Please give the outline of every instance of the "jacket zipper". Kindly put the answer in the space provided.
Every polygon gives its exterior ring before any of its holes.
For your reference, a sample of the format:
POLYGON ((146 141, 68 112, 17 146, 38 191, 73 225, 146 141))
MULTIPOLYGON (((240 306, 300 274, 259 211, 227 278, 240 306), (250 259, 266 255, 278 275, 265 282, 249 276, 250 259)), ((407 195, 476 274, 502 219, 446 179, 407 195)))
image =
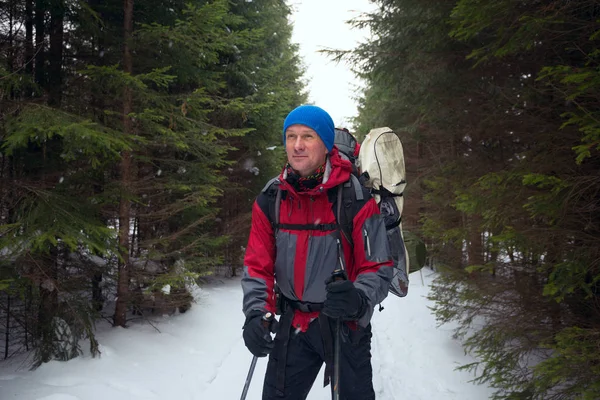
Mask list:
MULTIPOLYGON (((313 210, 314 197, 312 196, 310 196, 309 206, 310 210, 310 215, 312 220, 313 226, 315 222, 314 215, 314 208, 313 210)), ((309 237, 312 237, 312 231, 309 231, 309 237)))
POLYGON ((367 255, 369 256, 371 255, 371 251, 369 238, 368 233, 366 229, 363 229, 363 231, 365 243, 367 247, 367 255))
POLYGON ((337 243, 338 256, 338 260, 340 268, 344 271, 346 271, 346 265, 344 261, 343 248, 342 244, 340 240, 341 239, 336 239, 337 243))

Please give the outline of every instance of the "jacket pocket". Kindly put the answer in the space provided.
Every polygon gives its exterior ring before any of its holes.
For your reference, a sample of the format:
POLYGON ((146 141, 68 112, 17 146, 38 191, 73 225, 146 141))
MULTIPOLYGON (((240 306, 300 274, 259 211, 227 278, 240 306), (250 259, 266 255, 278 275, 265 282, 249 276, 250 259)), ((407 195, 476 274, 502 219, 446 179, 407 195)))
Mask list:
POLYGON ((276 238, 277 253, 275 263, 275 276, 277 285, 282 294, 286 297, 293 300, 297 299, 293 288, 294 266, 294 260, 296 252, 297 240, 297 236, 285 231, 280 231, 276 238))
POLYGON ((383 262, 391 260, 391 253, 386 231, 384 221, 380 214, 375 214, 368 218, 364 223, 362 229, 362 233, 365 256, 368 261, 377 262, 383 262))
POLYGON ((325 284, 325 280, 330 277, 334 270, 338 267, 339 261, 339 257, 337 241, 338 238, 337 231, 327 235, 310 237, 307 253, 305 272, 305 280, 303 300, 310 302, 314 302, 319 303, 324 301, 326 296, 325 284))

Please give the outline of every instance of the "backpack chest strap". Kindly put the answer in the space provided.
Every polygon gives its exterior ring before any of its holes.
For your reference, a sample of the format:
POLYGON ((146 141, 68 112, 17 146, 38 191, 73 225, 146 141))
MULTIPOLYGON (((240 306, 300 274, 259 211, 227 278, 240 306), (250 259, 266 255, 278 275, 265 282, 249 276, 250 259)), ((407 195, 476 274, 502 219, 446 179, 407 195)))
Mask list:
POLYGON ((279 180, 275 178, 268 182, 263 191, 270 198, 268 210, 268 216, 275 233, 280 229, 301 231, 309 230, 324 231, 333 231, 338 230, 351 246, 353 246, 352 233, 352 223, 353 215, 349 211, 353 202, 365 200, 360 182, 355 175, 351 175, 349 180, 332 189, 337 189, 334 199, 338 206, 334 210, 336 222, 329 224, 282 224, 280 221, 280 209, 284 190, 281 189, 279 180))
POLYGON ((339 229, 339 224, 290 224, 274 223, 273 226, 275 229, 298 230, 302 231, 306 230, 331 231, 339 229))

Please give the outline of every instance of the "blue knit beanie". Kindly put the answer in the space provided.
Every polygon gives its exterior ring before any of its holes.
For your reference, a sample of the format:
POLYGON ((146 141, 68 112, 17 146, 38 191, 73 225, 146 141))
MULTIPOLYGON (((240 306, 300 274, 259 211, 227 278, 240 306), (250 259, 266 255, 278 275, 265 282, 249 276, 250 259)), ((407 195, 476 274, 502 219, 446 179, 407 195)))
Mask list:
POLYGON ((291 111, 285 119, 283 129, 283 142, 285 147, 286 139, 286 129, 292 125, 297 124, 304 125, 314 130, 319 136, 329 151, 333 149, 335 133, 334 128, 334 123, 331 117, 326 111, 319 107, 311 105, 302 105, 291 111))

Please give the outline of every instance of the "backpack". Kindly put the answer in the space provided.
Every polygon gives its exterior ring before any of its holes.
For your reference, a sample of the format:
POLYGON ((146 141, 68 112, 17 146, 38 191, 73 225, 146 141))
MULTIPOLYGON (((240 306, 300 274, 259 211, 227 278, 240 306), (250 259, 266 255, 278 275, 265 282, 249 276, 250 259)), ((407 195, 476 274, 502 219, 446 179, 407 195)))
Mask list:
MULTIPOLYGON (((384 216, 388 230, 388 239, 394 256, 394 260, 396 278, 391 291, 401 297, 407 293, 409 268, 411 273, 419 270, 426 264, 428 253, 424 241, 416 234, 403 230, 401 224, 401 218, 403 207, 403 192, 406 185, 404 160, 402 144, 399 138, 391 129, 386 127, 372 130, 363 142, 364 151, 359 151, 361 144, 345 129, 336 130, 336 138, 335 143, 341 151, 346 151, 355 157, 349 157, 350 161, 361 165, 362 174, 358 177, 362 184, 371 189, 371 193, 375 195, 380 211, 384 216), (382 159, 376 162, 376 148, 380 148, 391 153, 391 160, 382 159), (392 190, 383 190, 383 199, 381 199, 380 187, 382 179, 383 174, 384 189, 389 186, 392 190), (404 251, 406 268, 402 267, 402 255, 404 251), (404 248, 398 244, 404 242, 404 248), (372 180, 370 174, 374 174, 374 178, 372 180), (400 286, 407 287, 401 290, 400 286), (397 225, 399 229, 393 229, 397 225)), ((354 168, 358 171, 358 167, 354 168)))
POLYGON ((357 160, 357 169, 361 172, 360 179, 361 183, 370 190, 378 205, 385 222, 388 240, 393 260, 394 274, 390 286, 390 292, 400 297, 406 296, 408 291, 410 261, 402 230, 402 215, 404 199, 403 193, 407 183, 402 142, 396 133, 388 127, 384 127, 371 130, 366 136, 361 145, 357 160))
MULTIPOLYGON (((347 182, 329 190, 330 201, 334 206, 337 226, 333 227, 328 225, 311 226, 310 229, 323 230, 339 229, 351 246, 353 246, 352 233, 353 210, 358 208, 350 206, 370 200, 363 195, 363 186, 367 187, 375 197, 385 222, 388 241, 392 253, 394 272, 392 281, 389 289, 390 293, 402 297, 406 296, 408 288, 408 260, 401 229, 401 215, 403 199, 399 209, 394 200, 401 197, 406 182, 402 179, 403 185, 388 189, 380 184, 381 180, 371 179, 370 175, 376 170, 371 169, 362 171, 360 175, 358 166, 361 156, 364 160, 364 165, 368 166, 369 154, 375 153, 375 142, 379 145, 387 141, 374 140, 372 148, 365 148, 365 143, 370 146, 371 139, 364 141, 362 146, 347 129, 335 129, 334 143, 338 149, 341 156, 349 159, 353 166, 353 173, 347 182), (400 187, 402 191, 398 193, 400 187)), ((285 191, 280 190, 278 178, 272 178, 262 191, 267 194, 269 204, 268 209, 268 217, 275 229, 286 228, 279 224, 279 205, 286 195, 285 191)), ((399 152, 402 168, 401 174, 404 174, 404 166, 403 151, 399 152)), ((399 138, 395 136, 400 146, 402 150, 399 138)), ((392 131, 385 127, 387 133, 392 131)), ((383 172, 390 168, 384 167, 383 172)))

